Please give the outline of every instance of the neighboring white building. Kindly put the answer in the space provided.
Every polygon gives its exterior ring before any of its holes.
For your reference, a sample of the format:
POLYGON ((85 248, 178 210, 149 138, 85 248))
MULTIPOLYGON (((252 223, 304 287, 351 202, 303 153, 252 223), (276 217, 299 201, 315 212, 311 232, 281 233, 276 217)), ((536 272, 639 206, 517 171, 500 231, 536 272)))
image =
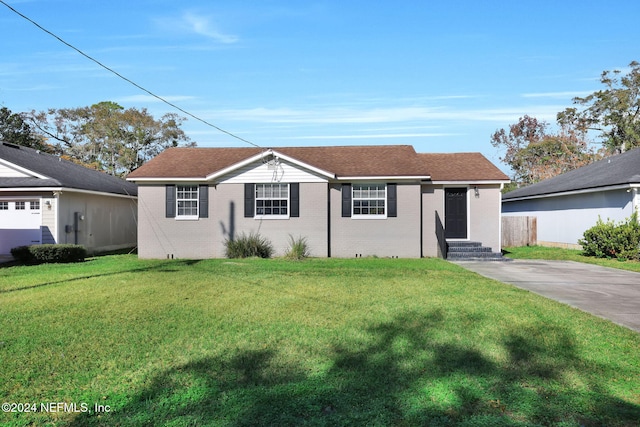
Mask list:
POLYGON ((502 198, 502 216, 537 216, 537 243, 544 246, 579 247, 578 241, 586 230, 595 225, 599 217, 604 221, 608 219, 618 222, 630 217, 640 204, 638 193, 640 186, 640 149, 634 149, 618 155, 612 156, 541 182, 506 193, 502 198))
POLYGON ((135 247, 137 242, 137 188, 134 184, 33 149, 0 141, 0 255, 9 255, 11 248, 23 245, 54 243, 68 243, 84 245, 90 253, 135 247))

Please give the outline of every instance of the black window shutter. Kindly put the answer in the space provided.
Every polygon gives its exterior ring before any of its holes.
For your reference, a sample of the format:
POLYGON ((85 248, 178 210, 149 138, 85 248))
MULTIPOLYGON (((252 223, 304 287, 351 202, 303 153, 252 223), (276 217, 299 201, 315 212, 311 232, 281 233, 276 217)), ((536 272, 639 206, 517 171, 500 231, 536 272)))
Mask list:
POLYGON ((205 184, 206 185, 199 185, 199 218, 208 218, 208 194, 209 186, 205 184))
POLYGON ((351 200, 352 192, 350 184, 342 184, 342 217, 351 217, 351 200))
POLYGON ((290 217, 299 217, 299 183, 290 183, 290 217))
POLYGON ((244 188, 244 218, 254 218, 255 190, 255 185, 250 183, 245 183, 244 188))
POLYGON ((176 215, 176 185, 166 185, 166 218, 174 218, 176 215))
POLYGON ((387 202, 388 206, 387 217, 397 217, 397 184, 393 183, 389 183, 387 186, 387 202))

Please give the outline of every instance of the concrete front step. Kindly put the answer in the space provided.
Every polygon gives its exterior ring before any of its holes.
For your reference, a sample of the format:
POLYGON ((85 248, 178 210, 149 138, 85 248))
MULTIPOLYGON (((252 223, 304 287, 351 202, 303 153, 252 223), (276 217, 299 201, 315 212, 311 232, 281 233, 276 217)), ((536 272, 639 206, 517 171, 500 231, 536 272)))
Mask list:
POLYGON ((493 252, 491 247, 483 247, 481 242, 467 241, 451 241, 446 243, 448 247, 447 252, 447 259, 454 261, 476 260, 485 261, 504 261, 509 259, 504 258, 501 253, 493 252))

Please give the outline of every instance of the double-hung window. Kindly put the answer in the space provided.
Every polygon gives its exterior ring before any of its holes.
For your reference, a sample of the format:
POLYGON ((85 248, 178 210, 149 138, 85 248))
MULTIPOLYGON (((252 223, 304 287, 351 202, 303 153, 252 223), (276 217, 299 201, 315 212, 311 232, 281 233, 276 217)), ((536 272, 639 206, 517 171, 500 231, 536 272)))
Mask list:
POLYGON ((177 186, 176 198, 177 208, 176 213, 176 218, 189 219, 194 219, 198 218, 198 203, 199 199, 198 186, 177 186))
POLYGON ((281 217, 279 218, 289 217, 289 184, 273 183, 267 184, 255 184, 255 212, 257 217, 281 217))
POLYGON ((386 207, 387 197, 385 184, 354 184, 352 187, 352 212, 354 217, 378 217, 382 218, 386 217, 387 211, 386 207))

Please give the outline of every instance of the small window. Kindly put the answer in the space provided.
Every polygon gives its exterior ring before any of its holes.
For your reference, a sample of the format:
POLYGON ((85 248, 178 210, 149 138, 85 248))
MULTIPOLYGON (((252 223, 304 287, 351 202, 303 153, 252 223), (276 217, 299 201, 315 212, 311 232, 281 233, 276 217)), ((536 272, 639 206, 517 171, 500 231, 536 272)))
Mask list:
POLYGON ((386 201, 387 197, 385 184, 354 184, 352 187, 352 212, 354 217, 361 216, 367 216, 386 217, 386 201))
POLYGON ((289 217, 289 184, 255 184, 255 212, 257 217, 263 217, 267 216, 278 217, 289 217))
POLYGON ((15 202, 15 210, 25 210, 25 202, 23 201, 15 202))
POLYGON ((8 210, 8 202, 4 201, 0 201, 0 210, 8 210))
POLYGON ((30 204, 30 210, 40 210, 40 201, 31 201, 30 204))
POLYGON ((176 218, 191 219, 198 218, 198 186, 177 186, 177 195, 176 199, 177 207, 177 213, 176 218))

